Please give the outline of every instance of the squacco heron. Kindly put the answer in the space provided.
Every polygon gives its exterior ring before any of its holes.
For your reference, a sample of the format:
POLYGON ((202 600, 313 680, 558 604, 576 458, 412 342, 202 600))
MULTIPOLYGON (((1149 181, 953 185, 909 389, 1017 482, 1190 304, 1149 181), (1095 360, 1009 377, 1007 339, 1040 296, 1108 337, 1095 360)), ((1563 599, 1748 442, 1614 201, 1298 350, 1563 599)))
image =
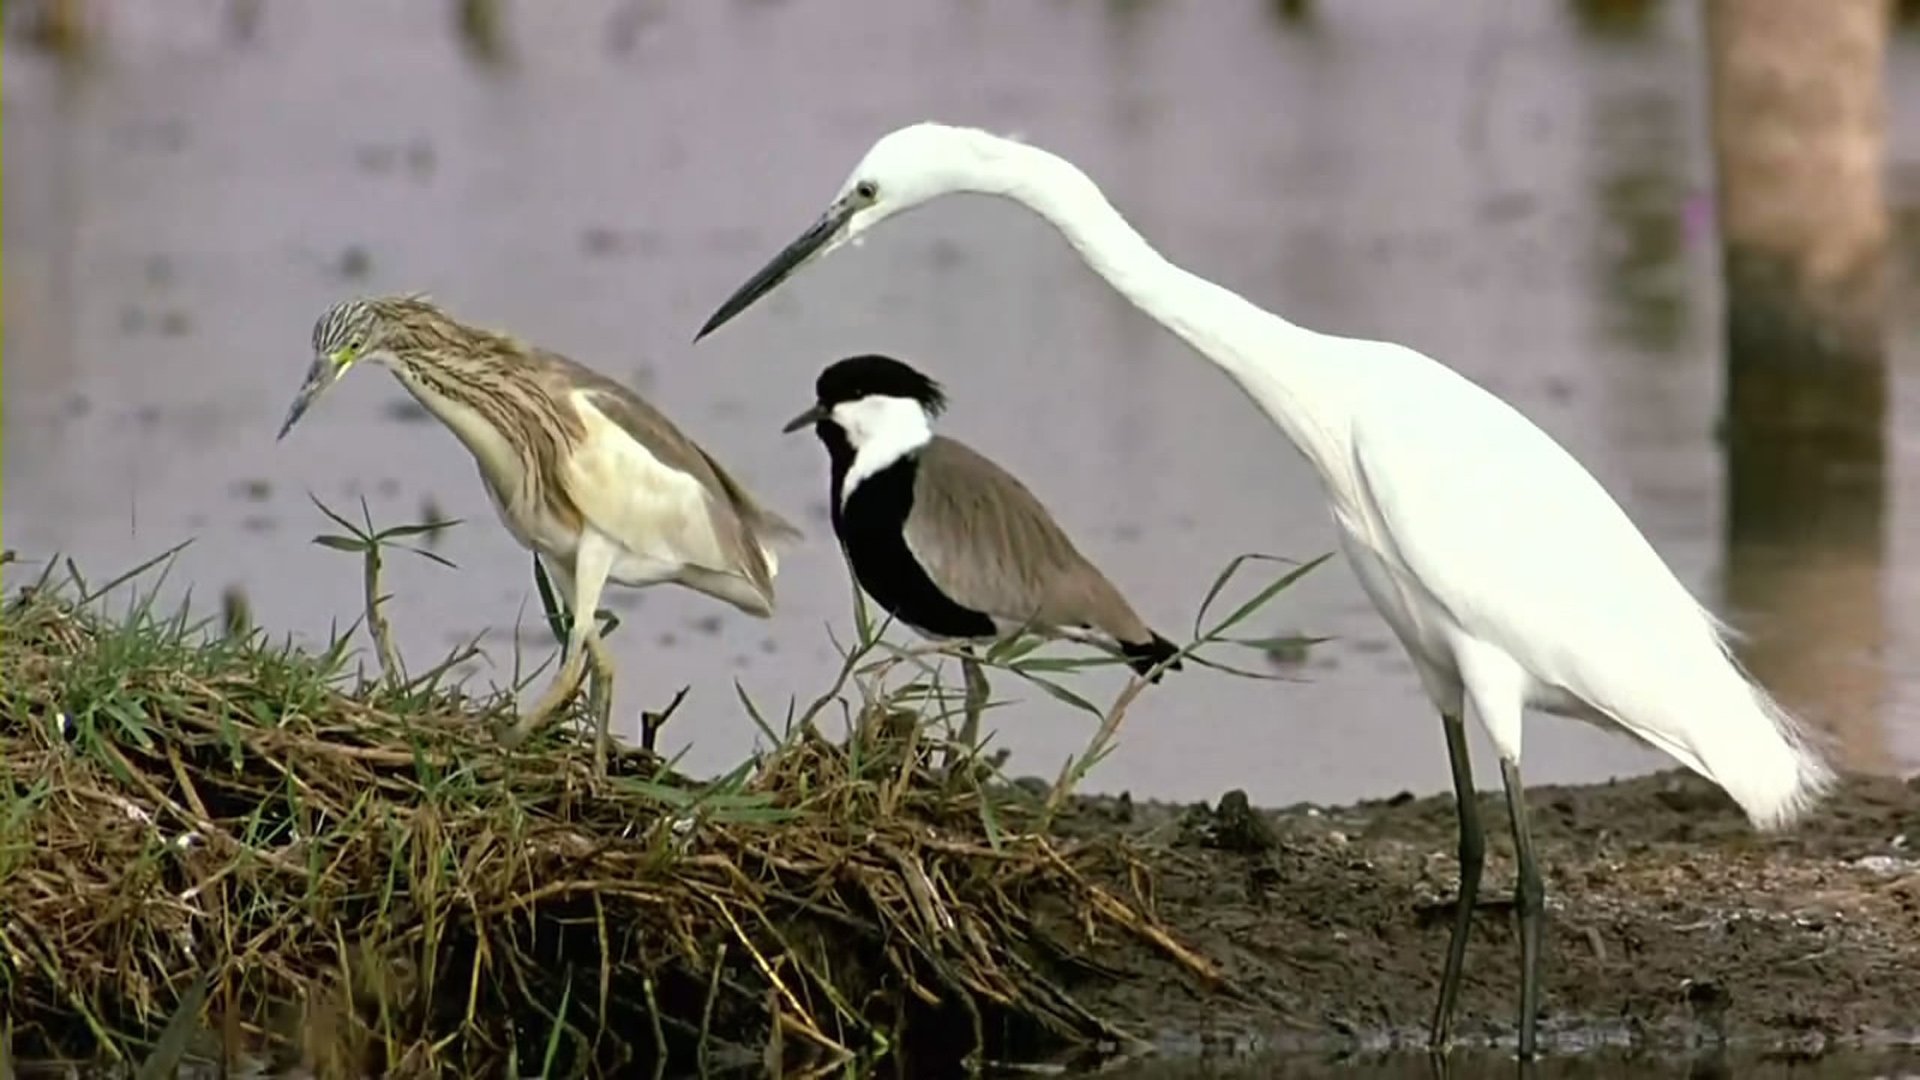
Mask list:
POLYGON ((379 363, 457 436, 475 459, 485 488, 509 533, 539 557, 567 601, 571 620, 565 662, 545 696, 500 734, 507 746, 517 745, 554 716, 579 688, 591 662, 598 727, 593 754, 594 776, 606 775, 613 667, 594 616, 607 581, 639 588, 670 581, 722 600, 753 616, 767 618, 774 608, 775 540, 798 538, 798 529, 762 506, 713 459, 660 412, 622 385, 555 353, 458 321, 422 296, 388 296, 339 302, 316 322, 312 338, 314 359, 279 434, 282 439, 320 396, 360 361, 379 363))

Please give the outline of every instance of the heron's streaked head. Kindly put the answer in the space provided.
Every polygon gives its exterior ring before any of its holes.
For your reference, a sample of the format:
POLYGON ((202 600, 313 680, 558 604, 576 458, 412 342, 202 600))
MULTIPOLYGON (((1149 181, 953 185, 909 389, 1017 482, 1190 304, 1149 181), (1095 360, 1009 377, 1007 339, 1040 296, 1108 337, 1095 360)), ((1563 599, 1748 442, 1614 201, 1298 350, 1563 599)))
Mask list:
POLYGON ((783 427, 788 434, 812 424, 823 437, 831 430, 840 434, 854 451, 875 443, 897 444, 900 453, 919 447, 931 437, 930 421, 946 408, 944 391, 934 380, 899 360, 879 355, 863 355, 840 360, 824 369, 816 380, 816 404, 783 427))
POLYGON ((942 195, 959 192, 997 193, 1005 184, 1006 170, 997 168, 1012 142, 979 130, 927 122, 900 128, 882 137, 867 152, 820 217, 719 307, 696 336, 696 341, 739 314, 798 270, 860 236, 882 221, 942 195))
POLYGON ((366 359, 382 363, 392 362, 394 342, 405 315, 401 308, 431 308, 422 296, 347 299, 333 306, 316 321, 312 333, 313 360, 278 435, 283 439, 314 401, 358 363, 366 359))

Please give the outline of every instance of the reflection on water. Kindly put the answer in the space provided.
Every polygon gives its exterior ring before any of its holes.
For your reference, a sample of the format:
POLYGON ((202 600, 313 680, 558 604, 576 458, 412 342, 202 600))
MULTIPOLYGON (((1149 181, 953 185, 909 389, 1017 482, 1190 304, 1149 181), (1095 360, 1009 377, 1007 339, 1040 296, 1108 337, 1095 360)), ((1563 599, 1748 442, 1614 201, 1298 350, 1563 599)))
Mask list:
POLYGON ((1585 1080, 1628 1076, 1650 1080, 1854 1080, 1887 1080, 1920 1076, 1920 1054, 1909 1050, 1880 1053, 1834 1053, 1807 1060, 1790 1055, 1767 1056, 1735 1052, 1706 1054, 1693 1058, 1672 1058, 1604 1052, 1572 1057, 1551 1057, 1523 1066, 1508 1056, 1485 1053, 1455 1053, 1441 1070, 1422 1054, 1348 1058, 1276 1057, 1235 1060, 1184 1060, 1150 1061, 1105 1073, 1112 1080, 1314 1080, 1321 1078, 1347 1080, 1585 1080))
POLYGON ((1869 434, 1808 445, 1805 441, 1760 432, 1730 436, 1727 449, 1727 545, 1725 587, 1730 609, 1753 633, 1741 652, 1752 671, 1786 700, 1796 702, 1840 747, 1839 759, 1851 768, 1883 772, 1896 766, 1880 721, 1887 695, 1886 665, 1899 662, 1888 654, 1883 567, 1886 555, 1884 445, 1878 434, 1886 413, 1884 373, 1875 367, 1852 367, 1815 373, 1760 364, 1735 374, 1752 399, 1767 401, 1789 395, 1823 409, 1849 412, 1869 434), (1776 384, 1763 390, 1752 385, 1766 380, 1776 384))
POLYGON ((1689 289, 1684 264, 1685 212, 1693 197, 1687 187, 1687 137, 1675 98, 1657 88, 1631 84, 1618 88, 1604 88, 1594 92, 1589 132, 1593 162, 1592 191, 1607 227, 1595 247, 1596 288, 1605 300, 1603 327, 1608 339, 1643 363, 1669 358, 1688 344, 1694 325, 1697 290, 1689 289))
MULTIPOLYGON (((1692 5, 1511 3, 874 5, 646 2, 166 6, 121 0, 91 6, 97 40, 85 64, 58 64, 11 40, 5 65, 5 538, 31 557, 61 551, 101 573, 195 537, 174 574, 207 598, 240 589, 257 623, 315 634, 351 617, 357 567, 307 543, 323 526, 306 493, 345 509, 362 497, 385 524, 444 514, 467 521, 437 541, 458 575, 414 559, 394 564, 395 618, 411 654, 438 653, 480 629, 501 680, 517 645, 546 650, 522 554, 496 525, 466 453, 378 371, 354 376, 283 446, 272 442, 317 313, 346 293, 423 288, 472 321, 509 327, 621 378, 650 396, 812 536, 783 561, 779 617, 756 623, 678 591, 613 592, 624 717, 695 687, 662 743, 702 771, 730 766, 756 737, 730 683, 769 703, 819 691, 835 658, 822 624, 846 628, 846 578, 830 540, 819 454, 776 431, 829 360, 852 351, 891 350, 942 376, 956 401, 946 426, 1020 472, 1155 622, 1179 629, 1222 564, 1248 549, 1309 558, 1334 543, 1312 479, 1240 393, 1112 294, 1037 220, 988 200, 942 202, 809 274, 697 349, 686 343, 709 308, 807 218, 878 132, 928 116, 1023 133, 1077 160, 1171 257, 1313 327, 1408 341, 1513 399, 1600 474, 1689 584, 1754 631, 1753 665, 1873 762, 1920 765, 1920 686, 1908 677, 1917 522, 1898 499, 1760 463, 1727 488, 1713 436, 1720 373, 1698 26, 1692 5)), ((1263 803, 1445 788, 1442 742, 1406 661, 1338 564, 1306 580, 1254 633, 1335 635, 1279 686, 1190 670, 1144 697, 1092 786, 1190 799, 1241 786, 1263 803)), ((1579 724, 1544 720, 1528 731, 1529 776, 1545 783, 1639 771, 1665 759, 1579 724)), ((1017 768, 1049 773, 1090 734, 1079 717, 1042 697, 998 713, 1017 768)), ((1913 452, 1901 439, 1908 334, 1896 334, 1888 493, 1913 452)), ((1896 47, 1890 101, 1920 63, 1896 47)), ((1899 129, 1895 159, 1920 147, 1920 131, 1899 129)))

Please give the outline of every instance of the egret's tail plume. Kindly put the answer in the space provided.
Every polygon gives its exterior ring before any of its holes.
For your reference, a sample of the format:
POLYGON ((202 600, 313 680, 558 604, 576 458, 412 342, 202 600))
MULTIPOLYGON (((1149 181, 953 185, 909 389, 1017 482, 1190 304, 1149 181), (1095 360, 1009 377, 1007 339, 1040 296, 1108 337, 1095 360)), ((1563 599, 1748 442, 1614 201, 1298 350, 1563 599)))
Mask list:
POLYGON ((1727 746, 1707 761, 1714 778, 1744 810, 1755 827, 1766 832, 1787 828, 1812 809, 1835 782, 1836 775, 1798 722, 1759 685, 1747 681, 1746 689, 1752 704, 1772 726, 1775 739, 1760 733, 1742 745, 1727 746))
POLYGON ((1720 656, 1701 664, 1679 665, 1697 673, 1692 677, 1667 688, 1665 713, 1680 723, 1664 727, 1666 738, 1652 740, 1727 792, 1760 831, 1773 831, 1788 827, 1814 807, 1835 782, 1835 774, 1801 722, 1779 705, 1764 688, 1749 678, 1727 647, 1727 635, 1715 634, 1720 656))
POLYGON ((1745 812, 1756 829, 1771 831, 1788 828, 1813 808, 1833 785, 1837 777, 1809 731, 1746 672, 1731 649, 1741 633, 1702 606, 1695 607, 1708 626, 1709 640, 1718 656, 1713 677, 1689 681, 1688 705, 1694 712, 1683 728, 1690 753, 1675 755, 1723 788, 1745 812))

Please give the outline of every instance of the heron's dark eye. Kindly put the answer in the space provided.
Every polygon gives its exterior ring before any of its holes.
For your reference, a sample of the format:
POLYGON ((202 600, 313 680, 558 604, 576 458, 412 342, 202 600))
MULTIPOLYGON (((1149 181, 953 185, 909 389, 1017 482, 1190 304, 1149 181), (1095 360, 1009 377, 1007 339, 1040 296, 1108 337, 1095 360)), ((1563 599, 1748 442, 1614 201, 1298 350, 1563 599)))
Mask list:
POLYGON ((878 193, 878 185, 870 180, 862 180, 856 184, 855 193, 858 198, 870 202, 876 198, 878 193))

